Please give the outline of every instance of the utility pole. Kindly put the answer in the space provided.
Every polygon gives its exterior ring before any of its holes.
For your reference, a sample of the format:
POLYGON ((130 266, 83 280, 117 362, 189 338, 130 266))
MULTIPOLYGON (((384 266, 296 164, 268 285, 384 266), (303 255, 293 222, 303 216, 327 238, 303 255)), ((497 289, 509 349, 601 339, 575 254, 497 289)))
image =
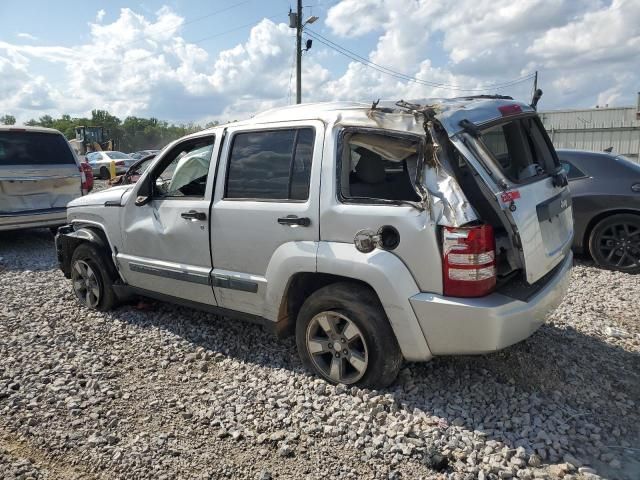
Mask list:
POLYGON ((302 50, 302 0, 297 0, 296 30, 296 104, 301 104, 301 72, 302 50))
POLYGON ((542 90, 538 88, 538 71, 535 71, 534 80, 533 92, 531 104, 531 107, 535 110, 537 109, 537 105, 540 99, 543 94, 542 90))
POLYGON ((302 50, 302 33, 305 25, 313 23, 318 20, 318 16, 310 16, 307 20, 303 22, 302 17, 302 0, 297 0, 297 10, 295 13, 289 10, 289 27, 296 30, 296 104, 301 104, 302 82, 301 73, 302 51, 309 51, 312 45, 312 40, 308 39, 306 43, 306 48, 302 50))

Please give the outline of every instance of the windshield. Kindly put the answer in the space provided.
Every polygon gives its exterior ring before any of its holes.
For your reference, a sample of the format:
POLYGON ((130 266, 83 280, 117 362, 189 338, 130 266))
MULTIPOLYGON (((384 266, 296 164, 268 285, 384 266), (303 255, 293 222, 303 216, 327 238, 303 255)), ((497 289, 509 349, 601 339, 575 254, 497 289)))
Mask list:
POLYGON ((131 157, 121 152, 114 151, 110 151, 108 152, 103 152, 111 159, 130 159, 131 157))

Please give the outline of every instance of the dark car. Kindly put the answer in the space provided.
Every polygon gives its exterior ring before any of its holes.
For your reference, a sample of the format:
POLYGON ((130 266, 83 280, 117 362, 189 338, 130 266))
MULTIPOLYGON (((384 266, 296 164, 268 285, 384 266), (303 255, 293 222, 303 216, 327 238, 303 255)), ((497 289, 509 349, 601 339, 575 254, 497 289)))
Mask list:
POLYGON ((640 273, 640 165, 622 156, 610 153, 558 149, 557 153, 561 162, 567 171, 572 197, 575 229, 574 250, 580 253, 589 253, 597 264, 603 267, 630 273, 640 273))

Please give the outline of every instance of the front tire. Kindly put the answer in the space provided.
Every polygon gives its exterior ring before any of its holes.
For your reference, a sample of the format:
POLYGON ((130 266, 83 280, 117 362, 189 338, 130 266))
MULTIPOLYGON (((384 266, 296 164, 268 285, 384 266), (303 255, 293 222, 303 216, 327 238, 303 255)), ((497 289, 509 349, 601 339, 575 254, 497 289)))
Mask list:
POLYGON ((383 388, 391 384, 396 378, 402 362, 402 354, 383 308, 374 292, 367 288, 354 283, 342 282, 329 285, 318 290, 308 297, 302 306, 298 315, 296 327, 296 341, 299 354, 304 365, 328 381, 335 384, 357 385, 368 388, 383 388))
POLYGON ((117 303, 117 298, 112 288, 114 277, 108 263, 111 260, 94 246, 88 243, 82 243, 74 250, 71 261, 71 279, 74 292, 79 302, 88 308, 101 311, 111 310, 117 303))
POLYGON ((640 215, 628 214, 616 214, 605 218, 596 224, 591 232, 589 240, 589 251, 596 264, 604 268, 635 274, 640 273, 640 215))

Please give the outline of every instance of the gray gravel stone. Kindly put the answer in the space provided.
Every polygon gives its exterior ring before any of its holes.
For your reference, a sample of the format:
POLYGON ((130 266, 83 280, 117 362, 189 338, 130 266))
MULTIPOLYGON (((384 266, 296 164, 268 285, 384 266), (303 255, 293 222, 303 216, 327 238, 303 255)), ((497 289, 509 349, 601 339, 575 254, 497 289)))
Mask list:
POLYGON ((281 479, 316 478, 438 478, 454 479, 553 478, 554 473, 582 480, 593 473, 587 464, 605 478, 635 480, 639 471, 633 448, 638 437, 639 414, 640 290, 636 277, 600 270, 582 262, 576 266, 567 298, 543 327, 526 341, 496 354, 472 357, 442 357, 425 364, 406 364, 396 383, 384 392, 330 385, 302 370, 293 339, 275 340, 258 326, 162 303, 130 304, 108 313, 86 311, 76 303, 69 283, 58 270, 50 233, 38 230, 0 235, 0 451, 0 469, 9 478, 93 478, 98 471, 105 478, 261 478, 262 474, 281 479), (621 330, 629 335, 607 335, 604 325, 621 330), (39 461, 24 464, 28 455, 39 461), (60 466, 70 469, 62 476, 60 466))

